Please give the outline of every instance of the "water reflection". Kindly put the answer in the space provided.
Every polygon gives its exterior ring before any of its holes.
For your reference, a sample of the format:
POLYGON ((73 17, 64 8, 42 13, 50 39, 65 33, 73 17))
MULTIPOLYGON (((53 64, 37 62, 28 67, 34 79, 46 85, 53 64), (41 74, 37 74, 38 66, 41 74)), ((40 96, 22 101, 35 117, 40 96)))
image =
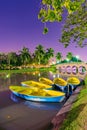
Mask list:
POLYGON ((38 71, 31 73, 32 72, 22 73, 18 73, 14 74, 16 73, 12 74, 8 75, 10 74, 0 74, 0 91, 8 90, 8 87, 11 85, 21 85, 22 80, 23 81, 30 80, 38 81, 39 77, 44 77, 52 79, 53 78, 52 75, 51 76, 49 72, 36 72, 38 71))
POLYGON ((65 79, 70 76, 77 76, 79 78, 84 78, 85 74, 81 73, 67 73, 61 72, 61 74, 58 70, 55 72, 41 72, 37 71, 32 73, 30 72, 24 73, 10 74, 0 74, 0 91, 2 91, 7 90, 10 85, 22 85, 20 84, 22 81, 31 80, 38 81, 39 77, 43 77, 48 78, 52 80, 57 77, 60 77, 65 79))
POLYGON ((45 103, 37 102, 29 101, 22 99, 18 97, 12 93, 11 93, 10 97, 12 101, 16 102, 17 103, 21 103, 29 108, 37 109, 46 110, 59 110, 62 106, 64 104, 64 100, 62 103, 47 103, 43 102, 45 103))

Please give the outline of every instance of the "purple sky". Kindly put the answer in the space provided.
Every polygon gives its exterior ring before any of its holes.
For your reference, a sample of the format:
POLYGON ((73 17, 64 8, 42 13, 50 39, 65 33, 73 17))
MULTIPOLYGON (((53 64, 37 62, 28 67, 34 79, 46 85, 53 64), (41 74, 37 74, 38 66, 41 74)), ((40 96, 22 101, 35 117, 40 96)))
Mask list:
POLYGON ((31 52, 34 51, 35 47, 39 44, 42 44, 46 50, 46 48, 48 48, 52 47, 55 51, 55 53, 59 52, 63 52, 62 53, 64 57, 67 53, 67 52, 71 52, 75 55, 80 55, 81 59, 82 59, 87 62, 87 58, 86 53, 87 47, 83 48, 75 48, 75 46, 70 45, 69 47, 65 49, 62 44, 58 43, 58 39, 60 38, 61 34, 62 26, 64 22, 60 23, 47 23, 47 25, 49 29, 49 33, 46 35, 44 35, 42 34, 44 25, 42 24, 40 20, 38 20, 38 13, 40 9, 40 1, 42 0, 0 0, 0 52, 8 52, 13 51, 18 52, 18 50, 21 50, 23 46, 28 47, 31 52))

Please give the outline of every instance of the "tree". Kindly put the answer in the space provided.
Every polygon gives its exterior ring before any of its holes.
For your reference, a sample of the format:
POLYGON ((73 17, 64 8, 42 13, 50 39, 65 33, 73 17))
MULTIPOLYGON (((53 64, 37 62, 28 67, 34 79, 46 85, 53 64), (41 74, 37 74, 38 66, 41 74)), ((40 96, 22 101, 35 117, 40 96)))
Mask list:
POLYGON ((78 44, 75 46, 78 47, 76 46, 84 47, 86 45, 87 45, 86 41, 87 37, 87 0, 84 5, 79 10, 74 13, 69 15, 67 18, 66 22, 63 28, 62 35, 61 39, 60 40, 65 46, 66 48, 70 43, 71 42, 78 44))
POLYGON ((12 65, 13 66, 17 66, 17 64, 18 58, 16 53, 14 52, 9 52, 7 55, 8 62, 9 66, 12 65))
POLYGON ((7 61, 7 55, 3 53, 0 53, 0 68, 2 69, 6 68, 8 62, 7 61))
POLYGON ((44 47, 43 46, 39 44, 36 48, 35 53, 35 58, 38 64, 41 64, 42 61, 45 53, 44 47))
POLYGON ((48 48, 45 54, 44 55, 44 63, 47 64, 48 63, 50 58, 54 56, 54 50, 52 48, 48 48))
POLYGON ((69 61, 73 58, 73 54, 70 52, 68 52, 66 56, 69 61))
POLYGON ((48 47, 47 52, 49 58, 54 56, 54 50, 52 48, 49 48, 48 47))
POLYGON ((62 58, 62 55, 59 51, 56 55, 56 59, 60 62, 62 58))
MULTIPOLYGON (((44 23, 47 22, 62 21, 62 15, 65 9, 67 10, 69 14, 70 14, 76 11, 81 8, 82 4, 86 1, 84 0, 77 0, 79 1, 75 0, 74 1, 72 0, 42 0, 41 4, 41 8, 39 14, 38 13, 38 18, 42 20, 41 21, 44 23)), ((44 34, 48 32, 48 28, 45 27, 44 30, 44 34)))
POLYGON ((31 59, 31 56, 28 48, 25 47, 24 46, 20 52, 19 50, 20 54, 20 55, 22 63, 23 64, 25 65, 29 63, 31 59))

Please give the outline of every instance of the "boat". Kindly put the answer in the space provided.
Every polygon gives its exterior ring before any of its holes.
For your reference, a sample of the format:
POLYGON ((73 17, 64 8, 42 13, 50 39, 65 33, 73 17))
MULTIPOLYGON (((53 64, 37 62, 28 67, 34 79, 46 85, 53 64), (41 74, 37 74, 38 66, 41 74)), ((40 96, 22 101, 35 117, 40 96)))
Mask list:
POLYGON ((40 89, 36 87, 28 88, 30 87, 16 86, 9 86, 9 88, 13 94, 14 94, 19 97, 23 98, 27 100, 41 102, 62 102, 65 98, 65 93, 57 91, 44 89, 40 89))
POLYGON ((60 89, 61 91, 65 92, 65 88, 67 87, 67 82, 63 79, 58 77, 59 78, 55 78, 53 81, 54 84, 53 87, 56 87, 60 89))
POLYGON ((21 82, 22 87, 23 86, 32 87, 37 87, 41 89, 49 89, 53 87, 47 84, 42 83, 37 81, 34 81, 30 80, 32 81, 27 81, 21 82))
POLYGON ((53 90, 57 90, 65 92, 65 90, 64 90, 67 85, 67 83, 64 79, 60 78, 55 78, 53 81, 49 79, 42 77, 43 78, 39 78, 39 81, 45 84, 47 84, 51 85, 53 90))
POLYGON ((53 81, 47 78, 41 77, 40 79, 39 77, 39 82, 49 85, 55 84, 53 82, 53 81))
POLYGON ((67 79, 67 83, 72 85, 72 89, 74 89, 80 84, 80 80, 76 77, 68 77, 67 79))

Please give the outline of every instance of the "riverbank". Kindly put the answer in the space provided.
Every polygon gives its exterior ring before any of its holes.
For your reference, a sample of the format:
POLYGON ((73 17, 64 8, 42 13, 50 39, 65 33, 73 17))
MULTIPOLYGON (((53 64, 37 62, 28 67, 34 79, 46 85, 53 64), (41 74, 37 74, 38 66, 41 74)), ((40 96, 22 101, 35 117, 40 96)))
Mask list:
POLYGON ((4 74, 8 73, 6 74, 10 73, 8 74, 15 73, 20 73, 29 72, 42 71, 54 71, 52 72, 56 71, 56 67, 54 65, 53 67, 49 67, 35 68, 27 68, 19 69, 5 70, 0 70, 0 74, 3 74, 6 73, 4 74))
POLYGON ((79 130, 77 129, 82 130, 86 130, 87 128, 87 86, 81 86, 83 87, 78 87, 73 94, 67 101, 64 105, 62 109, 61 109, 53 120, 52 119, 53 129, 51 130, 79 130), (80 90, 81 88, 81 92, 80 90))

